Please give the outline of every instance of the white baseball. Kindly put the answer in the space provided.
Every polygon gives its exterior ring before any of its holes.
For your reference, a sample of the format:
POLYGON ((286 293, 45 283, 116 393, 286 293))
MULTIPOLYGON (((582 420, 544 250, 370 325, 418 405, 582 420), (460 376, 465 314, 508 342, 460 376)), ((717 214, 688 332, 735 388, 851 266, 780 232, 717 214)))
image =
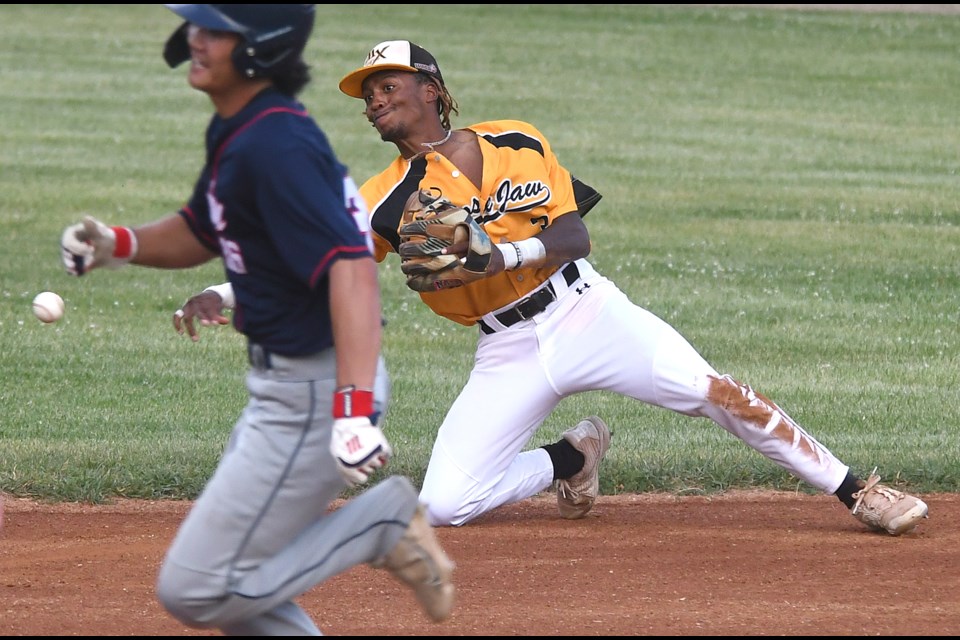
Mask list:
POLYGON ((49 291, 44 291, 35 296, 32 307, 34 315, 40 320, 45 323, 52 323, 57 321, 64 315, 65 307, 64 301, 57 293, 49 291))

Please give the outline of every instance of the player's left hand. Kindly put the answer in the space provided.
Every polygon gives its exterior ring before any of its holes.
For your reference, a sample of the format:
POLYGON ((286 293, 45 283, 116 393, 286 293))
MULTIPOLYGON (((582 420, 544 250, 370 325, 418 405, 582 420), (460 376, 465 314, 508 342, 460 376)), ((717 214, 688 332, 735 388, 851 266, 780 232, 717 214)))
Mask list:
POLYGON ((426 292, 458 287, 491 275, 491 241, 488 235, 472 216, 468 208, 456 206, 436 190, 424 189, 411 194, 406 203, 399 230, 400 240, 398 251, 401 258, 401 270, 407 278, 407 287, 419 292, 426 292))
POLYGON ((194 343, 200 339, 195 320, 199 320, 200 325, 204 326, 221 325, 229 324, 231 320, 223 315, 224 302, 221 296, 216 291, 206 290, 189 298, 180 309, 173 314, 173 325, 178 334, 183 335, 185 330, 194 343))
POLYGON ((365 483, 373 472, 385 466, 392 455, 392 450, 381 429, 373 424, 369 417, 348 417, 334 419, 333 430, 330 448, 339 472, 350 486, 356 486, 365 483))
POLYGON ((385 466, 392 455, 392 450, 379 426, 381 414, 374 409, 375 405, 373 391, 369 389, 358 389, 353 385, 345 385, 334 390, 332 411, 334 419, 330 450, 340 474, 351 487, 366 482, 374 471, 385 466))
MULTIPOLYGON (((499 251, 490 251, 489 261, 484 272, 485 277, 489 277, 500 273, 505 270, 505 264, 503 254, 499 251)), ((469 252, 469 242, 461 242, 452 244, 441 251, 442 255, 455 255, 462 259, 466 258, 469 252)))

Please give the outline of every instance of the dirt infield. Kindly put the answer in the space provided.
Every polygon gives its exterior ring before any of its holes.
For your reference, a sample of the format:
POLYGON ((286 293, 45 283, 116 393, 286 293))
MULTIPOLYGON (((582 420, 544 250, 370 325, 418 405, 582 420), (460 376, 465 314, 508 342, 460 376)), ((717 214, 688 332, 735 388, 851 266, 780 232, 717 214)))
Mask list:
MULTIPOLYGON (((738 492, 710 498, 645 495, 602 497, 589 518, 579 521, 560 520, 552 495, 501 508, 464 527, 439 529, 440 539, 457 564, 458 603, 453 618, 439 625, 428 622, 407 590, 383 571, 360 566, 308 592, 300 601, 327 635, 954 635, 960 632, 960 495, 926 495, 931 517, 912 533, 896 538, 867 531, 832 497, 769 492, 738 492)), ((4 635, 220 635, 215 631, 187 629, 168 616, 154 599, 153 585, 159 562, 190 503, 125 501, 110 506, 44 505, 8 498, 0 545, 0 632, 4 635)))

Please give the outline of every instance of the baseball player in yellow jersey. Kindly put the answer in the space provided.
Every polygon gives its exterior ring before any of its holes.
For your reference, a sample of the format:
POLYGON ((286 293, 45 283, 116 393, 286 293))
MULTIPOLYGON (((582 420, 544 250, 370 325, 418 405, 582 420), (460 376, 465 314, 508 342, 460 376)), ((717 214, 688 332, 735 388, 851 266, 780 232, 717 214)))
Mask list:
POLYGON ((426 188, 467 209, 493 244, 481 277, 462 286, 420 292, 421 299, 436 313, 463 325, 479 327, 475 364, 467 382, 440 426, 420 493, 431 524, 459 526, 496 507, 533 496, 555 484, 561 516, 573 519, 588 514, 599 491, 599 466, 610 445, 611 432, 601 419, 592 415, 564 433, 560 441, 532 450, 523 450, 546 416, 566 397, 585 391, 607 390, 686 415, 709 418, 790 473, 839 500, 865 525, 896 536, 912 529, 929 513, 925 502, 881 484, 876 473, 863 481, 772 401, 729 375, 720 375, 672 326, 634 303, 586 260, 592 245, 583 218, 601 198, 597 192, 571 175, 557 160, 546 137, 531 124, 513 120, 492 121, 453 130, 449 115, 459 112, 433 55, 405 39, 377 43, 362 66, 341 79, 340 90, 365 102, 365 114, 384 140, 397 146, 399 157, 360 188, 370 211, 377 261, 400 249, 399 225, 410 197, 426 188))
POLYGON ((422 300, 438 314, 465 325, 479 325, 476 361, 467 383, 440 426, 420 495, 434 524, 460 525, 495 507, 532 496, 557 481, 561 513, 578 518, 590 510, 597 493, 599 464, 609 445, 610 433, 601 419, 590 417, 569 431, 557 443, 529 451, 522 450, 546 416, 568 395, 591 390, 612 391, 687 415, 708 417, 790 472, 827 493, 836 494, 864 523, 896 535, 913 528, 927 515, 927 506, 920 500, 879 484, 876 475, 865 483, 774 403, 730 376, 717 373, 677 331, 651 313, 631 303, 619 289, 586 261, 591 242, 582 218, 599 199, 597 192, 573 178, 555 156, 546 137, 530 124, 507 119, 453 129, 448 118, 458 107, 448 92, 437 61, 427 50, 406 40, 377 43, 361 67, 340 80, 341 91, 365 102, 365 114, 384 140, 397 146, 399 157, 360 188, 369 206, 378 262, 398 249, 398 225, 406 199, 418 189, 436 189, 456 205, 467 207, 494 244, 485 278, 454 288, 420 293, 422 300))

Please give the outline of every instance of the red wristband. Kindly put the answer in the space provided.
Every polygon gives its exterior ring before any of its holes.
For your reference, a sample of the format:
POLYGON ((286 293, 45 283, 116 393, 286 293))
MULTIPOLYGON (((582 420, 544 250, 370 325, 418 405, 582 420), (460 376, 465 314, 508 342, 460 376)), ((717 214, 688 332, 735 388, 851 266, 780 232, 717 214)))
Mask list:
POLYGON ((113 254, 113 258, 126 259, 130 258, 133 250, 133 230, 127 227, 115 226, 111 228, 115 234, 115 246, 113 254))
POLYGON ((334 419, 341 418, 359 416, 370 416, 374 414, 374 409, 373 404, 374 398, 373 391, 369 390, 357 389, 352 385, 336 389, 333 398, 333 415, 334 419))

